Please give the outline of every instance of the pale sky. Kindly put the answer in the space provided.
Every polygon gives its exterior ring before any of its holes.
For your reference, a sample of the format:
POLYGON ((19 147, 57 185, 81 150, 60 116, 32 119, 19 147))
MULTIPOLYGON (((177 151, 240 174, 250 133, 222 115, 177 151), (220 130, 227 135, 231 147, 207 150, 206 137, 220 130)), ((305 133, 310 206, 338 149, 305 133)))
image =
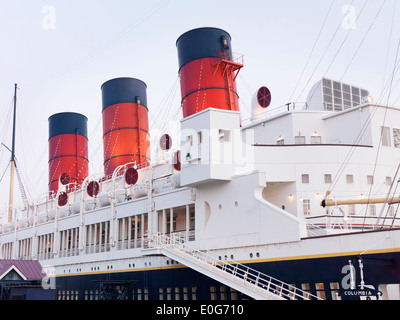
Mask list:
MULTIPOLYGON (((79 112, 88 117, 90 175, 102 170, 101 85, 107 80, 118 77, 133 77, 143 80, 147 85, 149 120, 153 129, 161 129, 162 121, 180 120, 180 94, 176 40, 183 32, 200 27, 219 27, 231 34, 233 51, 244 55, 244 66, 237 79, 238 92, 243 119, 249 116, 252 95, 260 86, 267 86, 272 92, 272 109, 293 101, 303 102, 313 84, 324 76, 368 89, 376 102, 387 103, 388 96, 382 96, 382 89, 392 73, 400 37, 400 4, 393 0, 282 0, 278 1, 160 0, 72 0, 68 1, 54 0, 0 0, 0 33, 1 37, 0 68, 0 139, 6 146, 11 146, 11 127, 9 113, 12 102, 14 83, 18 84, 18 103, 16 155, 26 188, 33 198, 47 192, 48 168, 48 117, 59 112, 79 112)), ((394 77, 390 105, 400 106, 400 76, 398 72, 394 77)), ((0 182, 0 207, 8 203, 9 171, 0 182)), ((0 176, 6 169, 10 154, 2 145, 0 151, 0 176)), ((21 199, 17 191, 15 202, 21 199)))

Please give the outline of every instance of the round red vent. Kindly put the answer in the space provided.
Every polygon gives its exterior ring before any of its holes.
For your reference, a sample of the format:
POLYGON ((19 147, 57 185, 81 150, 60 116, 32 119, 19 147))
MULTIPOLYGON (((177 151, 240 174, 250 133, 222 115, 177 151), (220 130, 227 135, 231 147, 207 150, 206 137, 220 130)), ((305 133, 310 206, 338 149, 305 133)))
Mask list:
POLYGON ((95 181, 91 181, 87 186, 87 194, 91 197, 96 197, 98 195, 99 191, 99 183, 95 181))
POLYGON ((63 173, 62 173, 60 177, 60 181, 62 185, 66 185, 70 183, 71 178, 69 174, 70 173, 65 172, 63 173))
POLYGON ((271 103, 271 95, 270 90, 266 87, 264 86, 259 89, 257 93, 257 101, 259 105, 263 108, 267 108, 271 103))
POLYGON ((58 204, 60 207, 66 205, 68 201, 68 197, 67 193, 63 192, 61 192, 58 197, 58 204))
POLYGON ((160 148, 163 150, 169 150, 171 148, 172 144, 172 139, 168 134, 164 134, 160 139, 160 148))
POLYGON ((128 185, 132 185, 136 184, 136 183, 138 179, 138 173, 136 169, 134 168, 129 168, 126 170, 125 177, 125 181, 128 185))

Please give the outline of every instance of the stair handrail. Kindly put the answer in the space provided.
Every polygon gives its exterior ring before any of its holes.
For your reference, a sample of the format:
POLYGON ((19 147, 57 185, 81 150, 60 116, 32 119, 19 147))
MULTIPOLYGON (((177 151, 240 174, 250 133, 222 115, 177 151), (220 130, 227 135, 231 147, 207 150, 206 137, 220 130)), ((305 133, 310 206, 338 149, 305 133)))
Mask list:
POLYGON ((305 300, 309 300, 313 299, 318 300, 322 300, 321 298, 311 294, 310 292, 304 291, 292 285, 283 282, 277 279, 252 268, 232 260, 223 260, 217 257, 215 253, 209 250, 201 250, 195 247, 193 242, 186 241, 185 231, 183 234, 179 233, 174 233, 170 235, 157 233, 153 235, 151 241, 153 242, 148 246, 153 246, 158 248, 162 247, 166 248, 171 247, 175 247, 191 256, 203 261, 223 271, 233 275, 242 280, 244 286, 253 285, 254 289, 260 288, 284 298, 291 300, 300 299, 305 300))

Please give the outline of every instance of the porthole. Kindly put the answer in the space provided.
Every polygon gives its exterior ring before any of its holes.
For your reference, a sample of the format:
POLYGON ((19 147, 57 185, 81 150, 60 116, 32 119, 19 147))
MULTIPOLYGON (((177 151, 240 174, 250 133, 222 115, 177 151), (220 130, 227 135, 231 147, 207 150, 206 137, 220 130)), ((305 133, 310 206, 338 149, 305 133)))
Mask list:
POLYGON ((235 201, 235 206, 238 207, 238 201, 235 201))
POLYGON ((253 258, 253 253, 250 253, 250 258, 253 258))
POLYGON ((256 254, 257 257, 260 257, 260 253, 258 251, 256 254))

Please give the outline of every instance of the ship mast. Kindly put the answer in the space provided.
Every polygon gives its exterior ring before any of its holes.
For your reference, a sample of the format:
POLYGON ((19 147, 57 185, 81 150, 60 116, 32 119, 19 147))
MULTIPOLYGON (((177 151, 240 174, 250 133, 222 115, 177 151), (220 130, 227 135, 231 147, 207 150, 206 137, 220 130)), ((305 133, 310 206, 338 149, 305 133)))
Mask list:
POLYGON ((10 183, 9 203, 8 218, 8 222, 12 222, 13 202, 14 180, 15 158, 15 138, 16 116, 16 111, 17 89, 17 84, 15 84, 14 93, 14 101, 13 122, 13 128, 12 139, 11 160, 10 183))

